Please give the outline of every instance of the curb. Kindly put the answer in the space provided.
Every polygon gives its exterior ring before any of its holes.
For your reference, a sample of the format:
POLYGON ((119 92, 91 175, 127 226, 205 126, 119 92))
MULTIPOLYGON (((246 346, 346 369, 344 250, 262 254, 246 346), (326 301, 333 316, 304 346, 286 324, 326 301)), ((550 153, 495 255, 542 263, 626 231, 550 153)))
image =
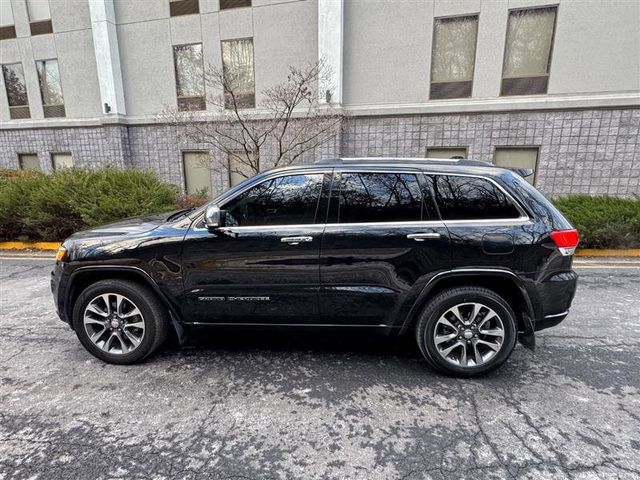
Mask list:
POLYGON ((5 250, 49 250, 56 251, 61 244, 60 242, 0 242, 0 251, 5 250))
POLYGON ((576 256, 581 257, 640 257, 640 249, 583 249, 576 252, 576 256))
MULTIPOLYGON (((577 251, 575 255, 578 257, 640 257, 640 249, 582 249, 577 251)), ((32 250, 56 251, 61 244, 60 242, 0 242, 0 251, 7 250, 11 251, 32 250)))

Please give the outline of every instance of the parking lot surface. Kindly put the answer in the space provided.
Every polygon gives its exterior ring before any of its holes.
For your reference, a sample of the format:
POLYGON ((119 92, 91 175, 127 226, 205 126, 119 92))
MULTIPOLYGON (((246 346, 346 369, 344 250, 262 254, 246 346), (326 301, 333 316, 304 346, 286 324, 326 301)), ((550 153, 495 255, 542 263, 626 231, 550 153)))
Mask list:
POLYGON ((143 365, 123 367, 103 364, 84 351, 72 331, 56 318, 49 289, 50 260, 0 257, 0 479, 210 478, 215 479, 329 479, 582 478, 640 478, 640 264, 618 260, 608 264, 579 261, 580 284, 571 314, 559 327, 538 333, 536 354, 518 346, 504 368, 482 379, 460 380, 440 376, 427 368, 410 338, 396 339, 358 333, 303 333, 299 332, 219 331, 198 333, 191 344, 181 348, 169 345, 143 365))

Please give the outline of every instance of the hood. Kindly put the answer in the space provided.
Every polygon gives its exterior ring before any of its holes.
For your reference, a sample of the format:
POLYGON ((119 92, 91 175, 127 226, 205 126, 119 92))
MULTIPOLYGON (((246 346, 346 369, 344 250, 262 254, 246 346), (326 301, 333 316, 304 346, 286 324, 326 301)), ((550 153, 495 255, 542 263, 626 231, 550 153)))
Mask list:
POLYGON ((171 214, 171 212, 158 215, 136 217, 121 221, 96 227, 75 233, 69 239, 78 239, 104 237, 109 237, 134 234, 142 234, 154 230, 164 223, 171 214))

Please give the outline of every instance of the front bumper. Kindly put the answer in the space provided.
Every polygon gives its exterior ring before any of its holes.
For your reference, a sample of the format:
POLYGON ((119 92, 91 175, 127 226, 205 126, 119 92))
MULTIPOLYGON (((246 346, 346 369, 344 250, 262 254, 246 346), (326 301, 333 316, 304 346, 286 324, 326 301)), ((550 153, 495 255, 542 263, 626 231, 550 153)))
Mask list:
POLYGON ((51 273, 50 285, 56 311, 59 318, 66 323, 71 326, 70 320, 65 312, 64 300, 64 296, 66 281, 66 277, 64 273, 65 266, 64 262, 57 262, 51 273))

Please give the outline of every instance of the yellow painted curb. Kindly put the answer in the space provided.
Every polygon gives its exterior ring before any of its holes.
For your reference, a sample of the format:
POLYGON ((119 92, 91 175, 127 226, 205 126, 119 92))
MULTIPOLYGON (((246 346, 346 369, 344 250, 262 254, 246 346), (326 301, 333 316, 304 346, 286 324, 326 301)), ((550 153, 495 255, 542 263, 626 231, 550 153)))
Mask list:
POLYGON ((640 257, 640 249, 581 249, 576 252, 576 256, 585 257, 640 257))
MULTIPOLYGON (((576 256, 583 257, 640 257, 640 249, 581 249, 576 252, 576 256)), ((57 250, 61 243, 59 242, 0 242, 0 250, 57 250)))
POLYGON ((25 250, 29 249, 42 250, 57 250, 61 243, 59 242, 0 242, 0 250, 25 250))

